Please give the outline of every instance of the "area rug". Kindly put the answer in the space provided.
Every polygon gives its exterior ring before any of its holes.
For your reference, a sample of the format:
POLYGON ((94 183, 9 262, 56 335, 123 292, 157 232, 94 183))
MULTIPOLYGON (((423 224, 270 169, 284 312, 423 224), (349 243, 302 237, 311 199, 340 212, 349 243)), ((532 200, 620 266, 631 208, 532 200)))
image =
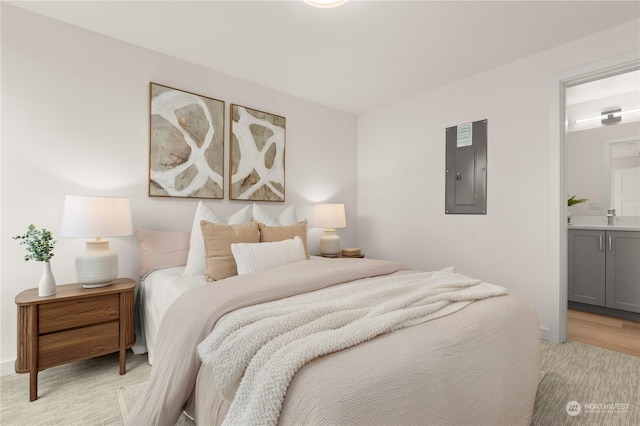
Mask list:
POLYGON ((540 385, 540 384, 544 377, 545 377, 546 373, 545 371, 539 370, 538 385, 540 385))
MULTIPOLYGON (((118 400, 123 420, 125 422, 128 415, 131 410, 141 395, 146 385, 146 382, 135 385, 120 387, 118 390, 118 400)), ((194 426, 195 422, 188 417, 184 412, 177 421, 176 426, 194 426)))
POLYGON ((531 425, 566 425, 623 426, 640 425, 640 358, 572 341, 561 344, 554 344, 542 340, 540 366, 546 373, 539 383, 531 425))

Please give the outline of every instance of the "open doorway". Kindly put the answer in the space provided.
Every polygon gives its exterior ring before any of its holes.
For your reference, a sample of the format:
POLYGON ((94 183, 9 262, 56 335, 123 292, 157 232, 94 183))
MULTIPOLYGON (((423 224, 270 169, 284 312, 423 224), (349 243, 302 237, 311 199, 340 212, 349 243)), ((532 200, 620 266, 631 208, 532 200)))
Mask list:
POLYGON ((567 206, 570 214, 567 227, 567 299, 563 299, 567 306, 567 337, 572 340, 640 356, 640 266, 637 261, 640 256, 640 148, 640 70, 634 69, 567 86, 564 90, 566 127, 563 140, 566 157, 564 163, 564 187, 566 196, 582 202, 567 206))
POLYGON ((631 52, 564 71, 554 75, 550 81, 550 111, 549 164, 549 240, 550 292, 548 296, 551 309, 549 327, 542 330, 543 338, 552 342, 561 343, 567 340, 568 249, 567 226, 567 182, 566 171, 567 167, 566 142, 567 125, 566 108, 566 88, 640 69, 640 51, 631 52))

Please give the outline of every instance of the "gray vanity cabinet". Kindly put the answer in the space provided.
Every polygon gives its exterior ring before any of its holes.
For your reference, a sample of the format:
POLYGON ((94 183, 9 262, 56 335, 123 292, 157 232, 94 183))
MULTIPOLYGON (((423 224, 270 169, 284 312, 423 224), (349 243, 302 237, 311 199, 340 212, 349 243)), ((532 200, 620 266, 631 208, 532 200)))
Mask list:
POLYGON ((568 233, 568 300, 577 302, 634 312, 640 312, 640 232, 630 231, 614 231, 573 229, 568 233))
POLYGON ((606 288, 605 289, 606 271, 605 231, 593 230, 569 230, 568 247, 568 300, 593 305, 605 306, 606 288))
POLYGON ((606 231, 607 244, 606 261, 606 306, 612 308, 640 313, 640 232, 626 231, 606 231))

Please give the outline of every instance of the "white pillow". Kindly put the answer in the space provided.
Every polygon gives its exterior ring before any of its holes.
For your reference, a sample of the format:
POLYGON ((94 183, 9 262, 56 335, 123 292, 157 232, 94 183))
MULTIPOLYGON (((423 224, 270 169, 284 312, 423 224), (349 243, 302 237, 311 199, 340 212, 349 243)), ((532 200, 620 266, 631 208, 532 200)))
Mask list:
POLYGON ((272 268, 294 262, 306 260, 306 256, 304 246, 300 237, 297 236, 291 239, 276 242, 254 243, 231 243, 231 250, 237 266, 238 275, 240 275, 272 268))
POLYGON ((274 218, 270 215, 261 207, 254 202, 252 213, 252 220, 261 223, 265 224, 269 226, 283 226, 294 225, 298 223, 298 222, 294 207, 295 206, 291 205, 285 209, 279 214, 277 218, 274 218))
POLYGON ((201 201, 199 201, 192 227, 189 251, 187 261, 183 275, 201 275, 205 274, 206 268, 206 259, 205 247, 200 222, 202 220, 222 225, 230 225, 243 224, 251 222, 251 206, 247 206, 228 217, 226 220, 221 218, 201 201))

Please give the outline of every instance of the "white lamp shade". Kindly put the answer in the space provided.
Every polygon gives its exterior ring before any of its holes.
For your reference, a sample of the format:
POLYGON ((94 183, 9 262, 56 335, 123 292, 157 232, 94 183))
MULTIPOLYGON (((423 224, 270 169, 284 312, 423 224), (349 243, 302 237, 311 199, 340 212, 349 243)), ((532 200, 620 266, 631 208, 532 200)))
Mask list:
POLYGON ((96 197, 67 195, 65 199, 60 235, 67 237, 110 237, 130 235, 132 231, 130 200, 126 198, 96 197))
POLYGON ((328 229, 342 228, 346 227, 346 217, 344 204, 340 203, 336 203, 332 204, 319 204, 314 206, 314 227, 328 229))

